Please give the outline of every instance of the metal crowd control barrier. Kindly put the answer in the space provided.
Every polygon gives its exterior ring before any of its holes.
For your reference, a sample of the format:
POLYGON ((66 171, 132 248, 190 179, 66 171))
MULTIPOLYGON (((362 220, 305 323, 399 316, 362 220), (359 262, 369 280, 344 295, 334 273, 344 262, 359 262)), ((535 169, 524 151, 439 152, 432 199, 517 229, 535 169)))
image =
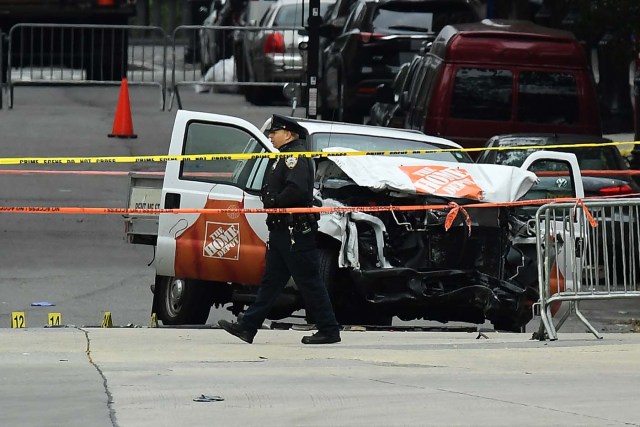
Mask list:
POLYGON ((182 108, 179 86, 191 86, 206 90, 210 89, 233 92, 238 90, 242 92, 247 100, 258 105, 265 103, 279 95, 284 84, 292 82, 306 84, 305 70, 306 54, 299 49, 299 43, 306 42, 308 38, 303 27, 290 26, 274 27, 240 26, 179 26, 173 31, 171 94, 168 110, 172 109, 174 96, 178 103, 178 108, 182 108), (179 58, 186 46, 200 52, 200 65, 189 68, 185 66, 181 71, 176 68, 179 58))
POLYGON ((9 41, 7 83, 9 94, 9 108, 13 107, 14 87, 24 85, 120 85, 123 78, 127 78, 129 85, 147 85, 156 86, 160 89, 161 109, 164 109, 166 93, 166 53, 168 41, 165 32, 158 27, 119 25, 90 25, 21 23, 13 26, 9 33, 9 41))
POLYGON ((598 332, 589 322, 579 308, 580 302, 590 300, 607 300, 625 298, 640 298, 640 199, 590 200, 582 205, 571 203, 555 203, 542 206, 536 213, 536 231, 541 312, 540 339, 544 339, 545 329, 550 340, 557 340, 557 331, 573 311, 580 320, 597 338, 601 338, 598 332), (551 309, 561 301, 569 302, 569 308, 554 326, 551 309))
POLYGON ((5 89, 5 83, 7 71, 6 72, 4 61, 4 54, 5 34, 0 31, 0 109, 4 108, 3 107, 3 93, 5 89))

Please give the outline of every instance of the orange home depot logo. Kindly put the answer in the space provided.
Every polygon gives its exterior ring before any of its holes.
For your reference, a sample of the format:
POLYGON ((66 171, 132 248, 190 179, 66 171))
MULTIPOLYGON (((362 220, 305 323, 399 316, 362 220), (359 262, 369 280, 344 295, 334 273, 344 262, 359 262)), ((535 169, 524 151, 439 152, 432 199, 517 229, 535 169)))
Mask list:
POLYGON ((205 235, 203 249, 203 257, 239 260, 240 244, 240 230, 239 223, 228 223, 212 222, 206 221, 205 235))
POLYGON ((483 191, 475 182, 471 175, 464 169, 433 165, 435 166, 401 166, 400 168, 411 180, 417 192, 441 195, 446 196, 481 200, 484 198, 483 191))

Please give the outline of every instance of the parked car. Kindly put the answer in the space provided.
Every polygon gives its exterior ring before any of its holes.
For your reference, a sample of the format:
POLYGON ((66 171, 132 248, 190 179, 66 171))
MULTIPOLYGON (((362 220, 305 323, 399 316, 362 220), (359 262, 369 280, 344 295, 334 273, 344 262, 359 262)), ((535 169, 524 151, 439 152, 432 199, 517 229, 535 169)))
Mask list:
MULTIPOLYGON (((273 83, 300 82, 305 81, 306 60, 299 48, 300 43, 308 40, 307 32, 304 26, 306 22, 302 15, 303 11, 308 14, 308 6, 305 8, 302 0, 278 0, 270 5, 260 20, 256 28, 251 27, 237 32, 234 50, 234 56, 238 81, 252 83, 244 87, 245 98, 250 102, 260 105, 268 103, 282 94, 282 85, 260 85, 260 83, 273 83)), ((320 0, 320 13, 323 13, 333 0, 320 0)))
MULTIPOLYGON (((621 196, 625 195, 640 194, 640 186, 634 179, 632 175, 625 173, 630 170, 627 161, 621 154, 617 147, 612 145, 600 145, 585 147, 573 147, 573 145, 611 143, 610 139, 592 135, 570 134, 542 134, 525 133, 519 134, 496 135, 486 142, 486 148, 510 147, 514 150, 496 150, 484 151, 477 159, 478 163, 518 166, 533 152, 540 150, 569 152, 575 154, 582 172, 582 179, 586 197, 621 196), (518 149, 518 147, 535 147, 537 148, 518 149), (620 170, 620 174, 615 173, 620 170)), ((565 197, 569 189, 564 186, 566 182, 557 176, 547 177, 543 176, 536 190, 530 196, 538 198, 565 197)), ((540 164, 537 170, 544 170, 545 164, 540 164)))
MULTIPOLYGON (((466 22, 473 22, 479 19, 475 8, 466 0, 359 0, 353 6, 342 31, 323 52, 323 67, 320 94, 321 115, 325 119, 335 119, 348 122, 361 123, 373 104, 375 89, 379 84, 391 81, 403 63, 410 61, 424 43, 434 40, 436 34, 447 24, 466 22)), ((321 35, 331 37, 327 27, 321 27, 321 35)))
POLYGON ((358 0, 336 0, 336 2, 329 6, 322 18, 321 30, 321 34, 319 42, 319 57, 318 68, 319 78, 322 79, 323 63, 323 57, 322 53, 327 47, 331 43, 339 36, 343 29, 347 18, 353 6, 358 0))
POLYGON ((484 20, 479 23, 452 25, 445 27, 438 35, 417 73, 420 82, 402 97, 401 106, 406 112, 405 127, 448 138, 468 148, 481 148, 492 135, 520 132, 547 132, 601 135, 601 125, 596 86, 583 49, 572 33, 543 27, 526 21, 484 20))
MULTIPOLYGON (((477 160, 478 163, 518 166, 533 152, 542 150, 574 153, 581 169, 585 198, 600 198, 609 196, 640 197, 640 186, 628 172, 630 167, 615 145, 599 145, 584 147, 575 147, 571 145, 610 143, 610 139, 595 136, 568 134, 511 134, 494 136, 485 145, 489 148, 514 148, 510 150, 500 150, 484 151, 477 160)), ((602 255, 596 258, 603 262, 597 275, 601 280, 605 280, 605 271, 609 271, 609 277, 614 283, 623 277, 625 270, 630 274, 629 267, 624 265, 625 254, 628 249, 620 245, 623 239, 614 237, 634 232, 635 225, 630 224, 628 213, 623 209, 597 210, 591 211, 599 226, 593 234, 596 240, 595 248, 602 255), (609 269, 604 268, 605 259, 609 264, 609 269), (604 213, 615 212, 613 216, 604 213)), ((562 164, 540 162, 532 170, 539 175, 539 181, 527 194, 527 199, 546 199, 571 197, 572 189, 566 174, 566 168, 562 164)), ((530 216, 535 215, 538 205, 520 209, 530 216)))
POLYGON ((421 56, 415 56, 411 62, 403 64, 391 83, 383 83, 376 88, 375 99, 376 101, 370 110, 368 124, 377 126, 399 128, 404 128, 404 115, 399 103, 403 92, 408 92, 415 73, 421 61, 421 56))

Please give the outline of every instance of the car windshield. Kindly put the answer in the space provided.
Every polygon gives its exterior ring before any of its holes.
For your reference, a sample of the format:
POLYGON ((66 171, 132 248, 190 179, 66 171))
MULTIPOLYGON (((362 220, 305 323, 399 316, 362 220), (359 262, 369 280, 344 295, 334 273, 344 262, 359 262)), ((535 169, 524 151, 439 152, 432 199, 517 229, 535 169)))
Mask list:
POLYGON ((436 7, 428 2, 401 2, 394 1, 385 3, 375 11, 372 20, 372 26, 374 31, 409 32, 418 32, 422 33, 427 32, 437 33, 446 25, 460 23, 471 22, 475 21, 475 17, 466 5, 448 5, 445 11, 442 6, 436 7))
MULTIPOLYGON (((302 17, 303 9, 301 4, 293 4, 283 5, 277 13, 273 26, 276 27, 283 27, 302 26, 303 24, 302 17)), ((321 2, 320 5, 320 15, 323 17, 331 3, 321 2)), ((308 14, 308 6, 304 8, 304 13, 308 14)))
MULTIPOLYGON (((322 133, 317 133, 310 136, 309 149, 312 151, 321 151, 326 148, 333 147, 350 148, 359 151, 387 151, 410 150, 431 150, 446 149, 447 147, 440 146, 424 142, 403 139, 352 134, 322 133)), ((471 163, 472 161, 466 153, 460 152, 432 152, 434 153, 403 155, 405 157, 412 157, 440 161, 471 163)))
MULTIPOLYGON (((576 155, 579 165, 582 170, 615 170, 620 168, 615 158, 615 153, 608 149, 616 147, 584 147, 568 148, 556 148, 550 149, 544 148, 545 150, 572 153, 576 155)), ((496 153, 496 163, 499 164, 519 167, 530 154, 539 149, 528 149, 524 150, 518 149, 513 150, 501 150, 496 153)), ((540 162, 536 170, 545 170, 545 162, 540 162)), ((522 144, 500 144, 503 146, 511 146, 515 147, 522 144)), ((554 170, 550 166, 549 170, 554 170)))

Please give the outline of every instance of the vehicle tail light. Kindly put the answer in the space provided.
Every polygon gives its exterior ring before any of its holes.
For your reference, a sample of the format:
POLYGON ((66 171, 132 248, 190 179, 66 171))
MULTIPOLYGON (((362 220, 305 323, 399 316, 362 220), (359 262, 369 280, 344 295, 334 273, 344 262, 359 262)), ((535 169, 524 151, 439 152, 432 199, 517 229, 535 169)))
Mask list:
POLYGON ((100 6, 114 6, 115 4, 115 0, 97 0, 97 4, 100 6))
POLYGON ((365 87, 361 87, 357 88, 357 93, 365 95, 371 95, 375 93, 376 89, 375 87, 371 87, 363 86, 365 87))
POLYGON ((284 53, 285 51, 284 37, 282 33, 278 32, 274 32, 267 35, 264 42, 263 50, 265 54, 272 53, 284 53))
POLYGON ((360 41, 363 43, 368 43, 374 39, 378 38, 383 37, 383 34, 365 32, 361 32, 359 35, 360 41))
POLYGON ((626 184, 622 185, 609 187, 605 187, 598 190, 598 193, 603 196, 611 196, 620 195, 633 194, 634 192, 631 186, 626 184))

